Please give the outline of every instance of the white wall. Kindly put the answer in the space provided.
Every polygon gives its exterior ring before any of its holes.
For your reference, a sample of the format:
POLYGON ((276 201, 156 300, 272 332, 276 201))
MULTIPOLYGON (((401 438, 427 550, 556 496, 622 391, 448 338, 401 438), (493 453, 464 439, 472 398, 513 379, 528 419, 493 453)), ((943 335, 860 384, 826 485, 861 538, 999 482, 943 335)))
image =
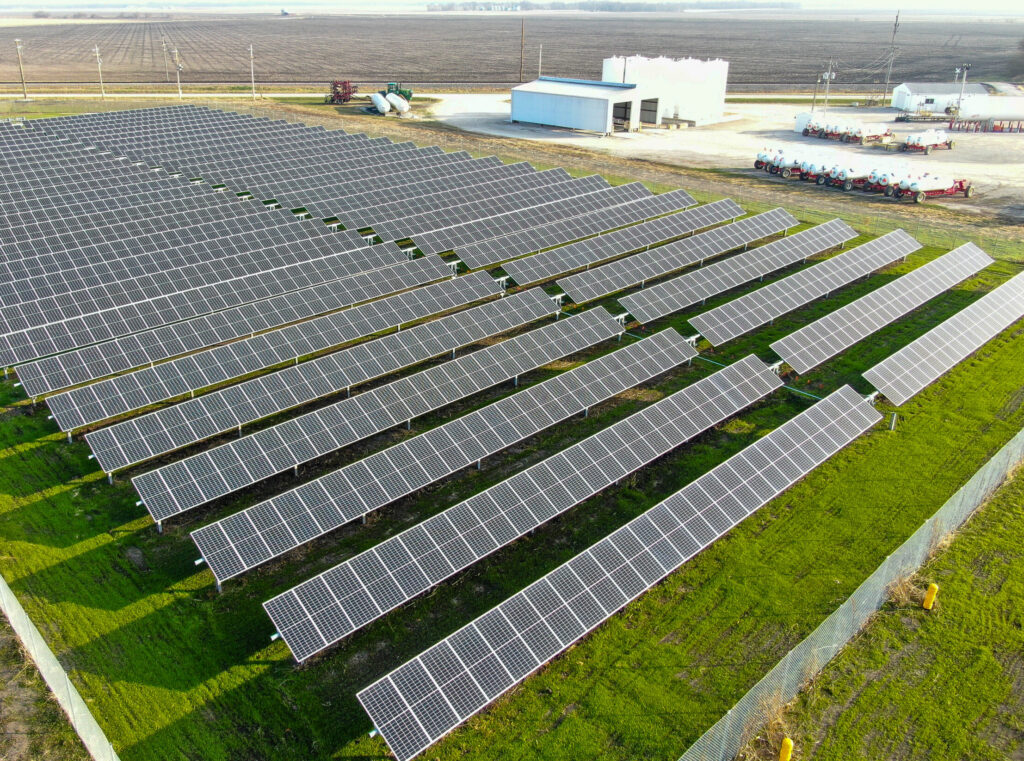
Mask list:
MULTIPOLYGON (((909 89, 900 84, 893 91, 891 102, 891 107, 910 112, 920 112, 924 111, 941 114, 950 106, 956 107, 960 99, 959 93, 949 94, 910 93, 909 89), (927 102, 930 98, 931 103, 927 102)), ((968 109, 968 103, 979 103, 990 96, 970 93, 964 95, 962 107, 966 113, 968 109)))
POLYGON ((512 89, 511 120, 516 121, 607 133, 612 131, 612 103, 606 100, 517 90, 512 89))
POLYGON ((723 116, 728 73, 728 62, 720 59, 706 61, 692 58, 679 59, 633 56, 608 58, 603 61, 602 79, 606 81, 634 83, 646 93, 644 97, 659 97, 659 112, 663 118, 674 118, 706 123, 720 120, 723 116))

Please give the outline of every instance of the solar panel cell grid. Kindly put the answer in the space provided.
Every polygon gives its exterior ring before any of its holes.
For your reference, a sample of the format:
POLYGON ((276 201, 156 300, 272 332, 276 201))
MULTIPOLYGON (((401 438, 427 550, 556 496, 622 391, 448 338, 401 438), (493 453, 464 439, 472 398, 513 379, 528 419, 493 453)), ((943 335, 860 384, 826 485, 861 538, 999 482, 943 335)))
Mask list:
POLYGON ((503 693, 508 688, 616 612, 779 493, 876 423, 881 416, 850 388, 844 387, 744 450, 499 606, 360 692, 357 697, 399 761, 411 759, 503 693), (533 665, 484 684, 474 678, 497 659, 497 653, 513 643, 527 647, 533 665), (801 468, 771 483, 758 475, 775 469, 773 462, 799 452, 813 452, 801 468), (448 698, 456 679, 468 677, 481 689, 472 698, 460 701, 457 708, 448 698), (423 708, 431 702, 446 702, 448 722, 424 717, 423 708), (484 638, 481 631, 498 613, 505 624, 503 636, 484 638), (527 630, 519 629, 504 613, 517 607, 526 611, 527 630), (459 666, 432 670, 441 653, 454 653, 459 666), (577 580, 564 594, 557 591, 554 580, 561 575, 577 580), (538 630, 558 638, 557 648, 531 635, 538 630), (465 641, 478 641, 475 648, 459 647, 465 641), (535 601, 544 597, 552 598, 550 603, 538 605, 535 601), (412 673, 430 678, 406 679, 412 673), (533 642, 542 643, 538 650, 530 650, 533 642))
POLYGON ((583 303, 668 274, 774 234, 780 233, 798 224, 797 220, 783 209, 779 208, 720 227, 622 259, 558 280, 558 284, 575 303, 583 303))
POLYGON ((565 246, 507 262, 501 266, 520 285, 538 282, 568 272, 589 267, 600 262, 690 233, 702 228, 734 219, 744 214, 743 210, 729 198, 593 237, 565 246))
MULTIPOLYGON (((405 590, 401 598, 390 600, 375 598, 376 618, 496 549, 606 488, 623 475, 654 460, 781 385, 764 364, 751 357, 717 374, 714 380, 705 379, 522 472, 337 567, 348 570, 366 586, 371 582, 360 569, 360 559, 374 556, 385 573, 398 577, 414 566, 422 572, 420 585, 405 590), (605 450, 621 467, 603 468, 589 480, 576 479, 572 459, 603 460, 593 454, 605 450), (423 567, 424 559, 436 551, 448 559, 451 569, 437 576, 423 567), (477 550, 467 549, 466 536, 476 529, 492 539, 477 550), (508 536, 494 537, 489 528, 502 517, 515 527, 508 536), (407 539, 414 530, 433 540, 414 548, 407 539), (691 414, 698 407, 711 407, 711 414, 698 419, 691 414)), ((350 591, 334 588, 324 574, 268 602, 265 607, 299 661, 340 639, 358 627, 332 632, 333 639, 317 628, 314 620, 325 613, 352 618, 350 591), (331 595, 313 601, 303 594, 304 587, 323 582, 331 595), (312 618, 312 631, 305 623, 312 618)), ((633 351, 659 352, 669 346, 673 354, 668 360, 677 365, 695 354, 675 331, 665 331, 629 348, 633 351)), ((554 590, 564 599, 575 595, 580 582, 569 568, 550 578, 554 590)))
MULTIPOLYGON (((553 323, 353 397, 218 447, 235 451, 248 470, 234 485, 207 476, 215 472, 214 451, 201 453, 134 478, 133 483, 151 515, 159 521, 267 477, 443 406, 622 332, 619 325, 605 310, 591 310, 553 323)), ((429 471, 445 466, 428 447, 419 456, 429 471)))
POLYGON ((492 279, 485 275, 451 279, 257 335, 49 397, 47 403, 62 430, 72 430, 190 392, 209 387, 315 353, 494 295, 495 287, 492 279))
POLYGON ((893 321, 905 315, 956 284, 970 277, 994 261, 975 245, 968 243, 912 271, 772 344, 771 348, 798 372, 805 373, 893 321))
POLYGON ((800 261, 853 239, 858 234, 845 223, 837 219, 773 242, 624 297, 619 300, 626 310, 641 322, 649 322, 693 305, 709 297, 726 291, 749 281, 800 261))
POLYGON ((834 290, 874 271, 904 258, 922 246, 900 229, 845 252, 695 317, 690 318, 690 323, 706 338, 716 346, 760 326, 798 307, 825 296, 834 290))
POLYGON ((458 246, 455 253, 472 269, 480 268, 613 229, 693 206, 697 203, 684 190, 677 190, 657 195, 650 195, 613 207, 565 218, 556 218, 548 223, 489 239, 476 241, 458 246))
POLYGON ((1012 324, 1024 317, 1024 272, 1013 278, 865 372, 863 376, 897 406, 903 404, 1012 324))
MULTIPOLYGON (((111 472, 199 441, 269 415, 348 388, 533 321, 558 311, 549 297, 537 288, 442 318, 288 368, 87 434, 86 439, 103 471, 111 472)), ((494 293, 500 293, 500 286, 493 284, 494 293)))
MULTIPOLYGON (((496 402, 345 467, 250 509, 256 514, 262 510, 281 515, 272 525, 288 527, 293 519, 277 505, 299 503, 305 508, 297 514, 315 518, 322 534, 389 503, 441 477, 457 471, 499 451, 669 368, 691 354, 668 346, 661 351, 678 358, 666 366, 653 352, 634 362, 630 352, 616 352, 496 402), (424 472, 424 452, 437 456, 438 472, 431 474, 424 472)), ((193 532, 193 537, 218 581, 228 579, 302 543, 293 542, 283 549, 269 546, 262 537, 263 531, 246 511, 193 532)), ((450 567, 450 562, 439 552, 436 569, 450 567)))

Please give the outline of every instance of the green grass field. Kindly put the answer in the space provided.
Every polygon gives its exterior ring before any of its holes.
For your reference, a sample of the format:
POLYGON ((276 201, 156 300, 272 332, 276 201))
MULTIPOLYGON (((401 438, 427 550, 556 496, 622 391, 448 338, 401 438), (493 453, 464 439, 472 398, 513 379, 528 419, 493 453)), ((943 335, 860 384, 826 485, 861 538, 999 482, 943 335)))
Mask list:
MULTIPOLYGON (((67 445, 41 405, 34 410, 9 380, 0 386, 0 569, 59 657, 125 761, 381 758, 388 756, 354 697, 359 690, 813 403, 813 398, 785 389, 383 619, 298 668, 283 643, 270 641, 271 626, 260 605, 264 600, 716 369, 712 362, 697 361, 534 438, 378 512, 366 526, 350 525, 228 584, 218 596, 210 573, 198 567, 188 531, 468 410, 512 392, 511 383, 414 423, 412 432, 393 430, 303 468, 298 478, 286 474, 172 522, 158 535, 125 476, 110 486, 96 469, 82 440, 67 445)), ((428 759, 489 759, 674 758, 837 605, 977 468, 1024 425, 1024 327, 1008 330, 900 410, 898 429, 872 431, 582 642, 430 751, 428 759)), ((824 395, 845 383, 870 391, 858 374, 1020 270, 1017 262, 1002 261, 791 385, 803 392, 824 395)), ((704 358, 728 364, 752 352, 768 359, 770 342, 944 252, 929 246, 899 265, 842 290, 718 350, 702 345, 704 358)), ((691 334, 683 314, 639 333, 670 326, 691 334)), ((536 382, 571 365, 561 362, 527 377, 536 382)), ((579 362, 617 347, 609 344, 573 358, 579 362)), ((732 293, 709 302, 706 309, 736 296, 732 293)))
POLYGON ((926 758, 937 761, 1018 759, 1024 752, 1024 626, 1020 602, 1024 589, 1024 550, 1019 539, 1024 531, 1024 477, 1018 475, 973 519, 947 550, 922 569, 915 580, 920 591, 933 580, 941 586, 938 601, 932 613, 904 601, 887 605, 853 644, 842 653, 783 716, 797 744, 796 759, 889 759, 896 761, 926 758))

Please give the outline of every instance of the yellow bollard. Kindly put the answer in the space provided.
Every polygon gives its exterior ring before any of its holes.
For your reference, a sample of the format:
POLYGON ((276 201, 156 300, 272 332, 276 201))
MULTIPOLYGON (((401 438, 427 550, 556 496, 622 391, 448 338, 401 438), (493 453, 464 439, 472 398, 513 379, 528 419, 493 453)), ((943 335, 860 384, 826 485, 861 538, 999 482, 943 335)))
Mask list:
POLYGON ((938 591, 938 585, 932 582, 929 586, 924 599, 923 608, 927 610, 932 610, 938 591))
POLYGON ((787 736, 782 742, 779 755, 779 761, 790 761, 792 755, 794 744, 792 740, 787 736))

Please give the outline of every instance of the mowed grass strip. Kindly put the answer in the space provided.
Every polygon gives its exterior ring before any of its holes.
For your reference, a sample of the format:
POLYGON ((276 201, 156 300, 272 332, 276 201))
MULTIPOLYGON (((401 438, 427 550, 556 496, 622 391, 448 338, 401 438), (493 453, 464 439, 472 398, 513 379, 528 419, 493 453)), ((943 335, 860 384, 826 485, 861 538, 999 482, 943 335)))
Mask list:
MULTIPOLYGON (((813 400, 785 390, 539 530, 297 669, 282 642, 272 643, 262 601, 717 369, 698 361, 544 433, 379 512, 369 525, 346 527, 214 592, 210 573, 192 564, 197 554, 188 531, 294 485, 294 476, 281 476, 170 525, 158 536, 126 478, 107 486, 80 440, 68 446, 40 406, 34 410, 8 381, 0 389, 0 567, 125 760, 384 758, 383 743, 366 737, 370 724, 354 699, 356 691, 510 595, 802 410, 813 400)), ((1024 424, 1021 366, 1024 329, 1010 329, 902 409, 898 430, 871 432, 590 637, 432 751, 428 758, 665 758, 678 754, 856 587, 906 536, 1024 424)), ((1015 271, 1011 264, 999 263, 806 376, 789 382, 821 396, 847 381, 868 392, 858 373, 973 301, 1015 271)), ((873 276, 717 350, 702 346, 706 358, 729 363, 751 352, 769 359, 768 343, 944 251, 926 248, 907 263, 873 276)), ((451 418, 448 409, 414 422, 412 433, 395 430, 301 469, 303 481, 451 418)), ((462 411, 513 391, 508 383, 453 408, 462 411)), ((691 333, 684 318, 697 309, 643 330, 670 325, 691 333)), ((534 382, 570 363, 523 378, 534 382)))
POLYGON ((1019 475, 970 521, 949 547, 917 574, 911 599, 889 602, 856 641, 838 656, 782 716, 796 742, 796 758, 823 760, 872 759, 954 761, 964 759, 987 761, 1020 758, 1024 748, 1024 616, 1020 603, 1024 590, 1024 476, 1019 475), (941 589, 933 612, 919 607, 926 585, 936 581, 941 589))

